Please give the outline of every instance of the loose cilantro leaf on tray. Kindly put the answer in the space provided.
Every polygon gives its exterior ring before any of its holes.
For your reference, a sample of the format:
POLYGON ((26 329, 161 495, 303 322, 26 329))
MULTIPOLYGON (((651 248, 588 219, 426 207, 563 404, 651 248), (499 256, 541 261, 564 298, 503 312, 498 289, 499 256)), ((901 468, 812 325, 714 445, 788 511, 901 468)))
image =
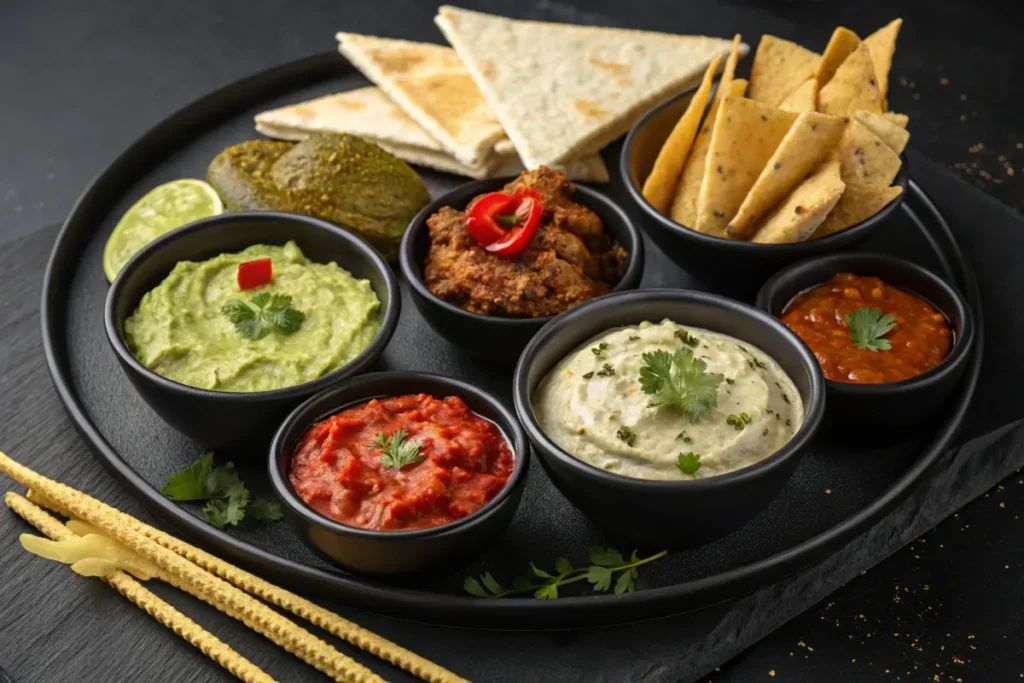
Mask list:
POLYGON ((258 340, 273 332, 289 335, 297 331, 305 319, 305 314, 291 307, 292 296, 262 292, 255 295, 248 301, 233 299, 226 301, 222 306, 221 311, 235 326, 237 332, 245 339, 258 340))
MULTIPOLYGON (((216 467, 212 453, 206 453, 190 466, 171 476, 160 492, 176 501, 207 501, 202 510, 203 518, 221 530, 236 525, 245 519, 250 497, 250 493, 236 471, 233 462, 216 467)), ((280 504, 266 499, 257 499, 251 509, 253 520, 262 523, 270 523, 281 519, 283 515, 280 504)))
POLYGON ((489 571, 477 577, 465 577, 464 590, 471 595, 481 598, 497 598, 529 592, 537 599, 558 599, 560 588, 584 580, 590 583, 594 591, 620 594, 634 591, 639 566, 664 557, 668 551, 663 551, 642 559, 635 550, 627 561, 617 549, 594 546, 590 549, 589 566, 576 567, 566 558, 558 558, 555 563, 555 573, 538 568, 532 561, 528 566, 528 572, 513 579, 510 587, 506 587, 494 578, 489 571))
POLYGON ((213 452, 208 452, 201 456, 195 463, 181 471, 172 475, 160 492, 171 499, 177 501, 205 500, 211 497, 206 487, 213 468, 213 452))
POLYGON ((222 530, 229 526, 235 526, 245 518, 246 510, 250 496, 249 492, 239 480, 233 485, 226 498, 213 499, 207 502, 202 511, 204 518, 217 528, 222 530))
POLYGON ((258 498, 251 503, 249 510, 253 519, 259 522, 266 523, 271 523, 282 519, 284 515, 281 504, 266 498, 258 498))
POLYGON ((873 352, 891 350, 891 342, 883 337, 896 327, 896 317, 890 314, 883 314, 880 309, 872 307, 862 307, 849 312, 845 319, 852 340, 858 348, 873 352))
POLYGON ((698 421, 717 405, 717 390, 724 378, 722 374, 706 372, 707 364, 694 356, 690 348, 682 347, 673 354, 663 350, 644 353, 642 357, 645 364, 640 370, 639 380, 643 392, 653 396, 649 404, 654 407, 666 406, 681 410, 691 421, 698 421))

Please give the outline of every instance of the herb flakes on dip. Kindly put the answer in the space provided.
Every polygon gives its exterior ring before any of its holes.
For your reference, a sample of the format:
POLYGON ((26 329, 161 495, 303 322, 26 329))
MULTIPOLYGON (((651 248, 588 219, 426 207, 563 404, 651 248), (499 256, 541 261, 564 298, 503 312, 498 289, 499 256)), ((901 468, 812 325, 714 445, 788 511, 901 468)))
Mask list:
POLYGON ((322 264, 309 261, 293 241, 282 246, 254 245, 238 253, 222 254, 204 262, 181 261, 157 287, 145 294, 124 325, 126 341, 134 356, 146 367, 168 379, 193 387, 230 392, 253 392, 275 390, 312 381, 348 363, 369 345, 380 329, 379 301, 368 280, 357 279, 335 263, 322 264), (240 291, 238 278, 240 265, 268 258, 272 264, 272 279, 265 284, 240 291))
POLYGON ((514 455, 499 427, 471 411, 462 399, 454 396, 441 399, 424 394, 370 400, 345 410, 310 427, 299 442, 289 466, 289 480, 299 498, 319 513, 345 525, 372 530, 394 531, 427 528, 446 524, 472 514, 494 499, 506 485, 514 468, 514 455))
POLYGON ((542 429, 559 447, 580 460, 619 475, 650 480, 677 480, 715 476, 749 466, 771 455, 790 440, 803 423, 803 405, 795 385, 776 362, 758 348, 727 335, 700 328, 685 327, 667 319, 659 324, 646 323, 611 330, 593 339, 565 358, 543 379, 533 399, 534 412, 542 429))

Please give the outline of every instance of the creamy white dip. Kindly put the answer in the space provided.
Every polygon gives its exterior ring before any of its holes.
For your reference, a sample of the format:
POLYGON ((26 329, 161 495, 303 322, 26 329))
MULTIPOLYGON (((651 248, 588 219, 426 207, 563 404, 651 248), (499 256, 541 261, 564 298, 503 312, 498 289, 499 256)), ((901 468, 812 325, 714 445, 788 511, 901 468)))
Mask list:
POLYGON ((700 328, 685 327, 667 319, 659 324, 649 323, 614 329, 595 337, 559 362, 541 383, 533 397, 533 410, 542 429, 559 447, 580 460, 623 476, 656 480, 679 480, 719 475, 751 465, 773 454, 791 439, 803 422, 803 404, 795 385, 778 364, 757 347, 727 335, 700 328), (662 350, 672 353, 685 346, 707 365, 705 372, 722 374, 724 378, 717 388, 717 405, 696 422, 673 406, 650 406, 652 397, 641 390, 640 370, 645 364, 643 353, 662 350), (682 453, 700 454, 700 467, 692 474, 684 473, 677 463, 682 453))

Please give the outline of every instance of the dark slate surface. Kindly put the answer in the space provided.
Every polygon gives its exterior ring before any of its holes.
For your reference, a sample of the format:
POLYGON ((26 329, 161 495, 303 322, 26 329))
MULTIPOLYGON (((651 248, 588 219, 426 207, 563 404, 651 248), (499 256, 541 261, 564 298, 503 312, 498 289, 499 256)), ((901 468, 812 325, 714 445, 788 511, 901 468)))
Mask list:
MULTIPOLYGON (((0 23, 0 90, 8 94, 0 119, 6 133, 0 163, 0 243, 62 217, 84 184, 129 141, 172 109, 218 85, 281 61, 331 48, 335 28, 438 41, 430 20, 434 6, 422 2, 304 3, 300 11, 275 2, 222 2, 203 7, 167 2, 22 3, 14 0, 0 23)), ((927 539, 958 534, 954 553, 906 550, 778 632, 710 680, 791 680, 933 680, 956 680, 1006 680, 1017 675, 1014 656, 1021 633, 1013 568, 1024 561, 1019 532, 1004 510, 984 498, 970 508, 972 523, 950 520, 927 539), (929 595, 912 609, 939 614, 903 629, 908 615, 894 608, 893 585, 929 595), (899 632, 918 638, 900 645, 899 632)), ((775 625, 807 608, 854 574, 849 564, 868 566, 1021 464, 1020 431, 1012 427, 968 446, 936 488, 913 499, 927 503, 916 516, 913 502, 891 519, 899 534, 880 529, 849 550, 852 563, 828 566, 739 603, 643 626, 575 634, 515 635, 427 629, 364 614, 355 618, 475 680, 688 681, 767 634, 775 625)), ((917 0, 898 4, 907 23, 897 56, 891 106, 915 116, 914 144, 1009 203, 1020 202, 1019 143, 1021 52, 1014 41, 1020 3, 943 5, 917 0)), ((229 680, 228 676, 104 586, 72 577, 65 569, 25 557, 15 539, 24 526, 6 513, 0 516, 0 663, 20 681, 164 681, 229 680)), ((146 516, 86 453, 55 400, 38 352, 38 281, 53 231, 46 231, 5 247, 0 257, 5 289, 0 306, 0 447, 137 515, 146 516)), ((890 3, 730 3, 586 3, 587 10, 543 0, 505 9, 522 16, 716 34, 773 32, 821 46, 835 21, 864 32, 891 18, 890 3)), ((1019 339, 1015 254, 1021 253, 1019 226, 993 227, 1009 220, 996 206, 984 213, 966 207, 956 223, 979 241, 968 243, 987 293, 1005 292, 1000 303, 987 303, 988 343, 986 389, 971 418, 972 435, 995 428, 1021 412, 1012 392, 1019 371, 1012 339, 1019 339)), ((321 680, 319 676, 221 615, 165 590, 164 594, 281 680, 321 680)), ((368 662, 391 680, 405 680, 377 662, 368 662)))

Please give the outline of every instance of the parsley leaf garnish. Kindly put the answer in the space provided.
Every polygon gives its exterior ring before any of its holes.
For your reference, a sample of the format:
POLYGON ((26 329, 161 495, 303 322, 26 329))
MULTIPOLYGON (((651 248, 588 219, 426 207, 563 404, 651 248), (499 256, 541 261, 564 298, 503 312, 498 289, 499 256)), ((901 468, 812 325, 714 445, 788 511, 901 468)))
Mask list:
POLYGON ((495 579, 489 571, 477 577, 465 577, 464 590, 471 595, 482 598, 498 598, 510 595, 529 592, 537 599, 558 599, 560 587, 585 580, 592 585, 593 591, 604 592, 611 590, 615 595, 634 591, 638 574, 637 567, 664 557, 668 551, 663 551, 642 559, 635 549, 627 561, 616 549, 595 546, 590 549, 589 566, 575 567, 567 558, 558 558, 555 562, 554 574, 539 568, 531 561, 526 575, 517 576, 512 580, 511 587, 507 588, 495 579))
POLYGON ((883 337, 896 327, 896 317, 890 314, 883 314, 880 309, 872 307, 862 307, 849 312, 845 319, 852 340, 858 348, 874 352, 891 349, 891 342, 883 337))
POLYGON ((633 446, 636 440, 636 434, 632 428, 624 425, 619 428, 616 433, 617 438, 623 441, 628 445, 633 446))
POLYGON ((606 342, 601 342, 596 346, 591 348, 592 353, 599 358, 603 358, 603 352, 609 348, 609 344, 606 342))
POLYGON ((672 354, 663 350, 644 353, 642 357, 646 365, 640 368, 639 380, 643 392, 654 396, 648 404, 654 407, 667 406, 681 410, 693 421, 701 420, 717 403, 717 388, 724 378, 722 374, 705 372, 707 366, 704 361, 694 356, 691 348, 683 347, 672 354))
POLYGON ((701 465, 701 455, 693 452, 687 452, 685 453, 679 453, 677 460, 677 467, 685 474, 694 475, 701 465))
MULTIPOLYGON (((229 526, 237 526, 245 517, 250 498, 250 493, 239 476, 233 464, 229 462, 222 466, 214 466, 213 453, 206 453, 190 466, 172 475, 160 492, 176 501, 206 501, 201 513, 207 521, 222 530, 229 526)), ((252 518, 260 523, 270 523, 281 519, 283 515, 280 504, 266 499, 258 499, 253 503, 252 518)))
POLYGON ((377 435, 377 440, 370 444, 370 449, 381 451, 380 462, 386 468, 393 468, 399 470, 408 465, 419 463, 425 458, 419 452, 422 446, 417 442, 408 438, 409 434, 403 429, 399 429, 388 437, 382 432, 377 435))
POLYGON ((608 376, 615 376, 616 372, 611 364, 605 362, 602 367, 596 374, 601 377, 608 376))
POLYGON ((700 340, 695 336, 682 329, 676 329, 673 335, 678 338, 685 344, 691 347, 695 347, 700 344, 700 340))
POLYGON ((221 311, 235 326, 237 332, 244 338, 258 341, 272 332, 289 335, 297 331, 305 319, 305 314, 291 307, 292 296, 262 292, 255 295, 248 301, 233 299, 227 301, 221 306, 221 311))

